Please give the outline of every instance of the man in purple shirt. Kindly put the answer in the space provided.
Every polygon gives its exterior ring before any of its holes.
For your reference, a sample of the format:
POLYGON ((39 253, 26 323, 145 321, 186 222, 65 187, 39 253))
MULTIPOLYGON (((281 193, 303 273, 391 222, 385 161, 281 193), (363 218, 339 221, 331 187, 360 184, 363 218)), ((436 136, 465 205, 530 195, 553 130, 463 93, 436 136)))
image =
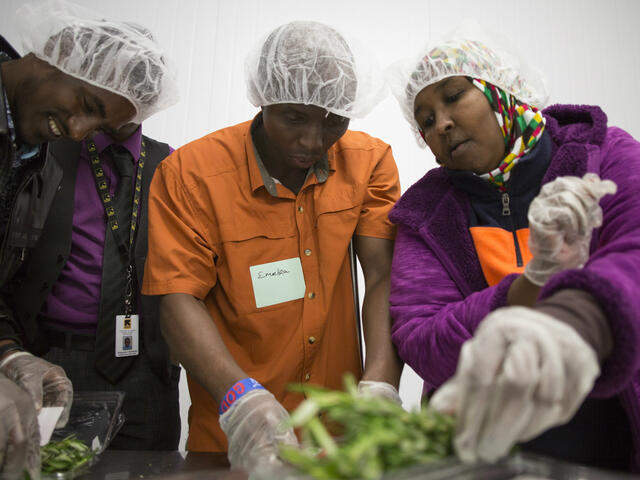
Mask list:
MULTIPOLYGON (((93 336, 99 362, 111 384, 134 364, 167 365, 157 376, 170 373, 159 331, 149 324, 142 328, 141 304, 134 295, 114 294, 120 287, 118 268, 125 264, 125 290, 137 289, 138 265, 146 253, 146 231, 141 217, 145 198, 141 191, 147 186, 156 163, 169 153, 169 147, 149 139, 141 140, 140 122, 177 101, 175 78, 162 52, 146 29, 130 23, 110 22, 75 5, 59 2, 55 5, 24 6, 17 19, 28 54, 23 58, 0 36, 0 381, 3 387, 0 393, 0 450, 5 452, 6 382, 10 380, 32 396, 36 408, 51 404, 49 396, 64 393, 68 405, 72 389, 62 369, 38 357, 56 340, 47 338, 43 327, 56 327, 74 346, 77 342, 68 335, 70 325, 87 325, 88 317, 58 310, 45 326, 39 311, 50 307, 47 298, 53 284, 62 289, 64 303, 82 299, 78 287, 86 288, 85 278, 93 278, 93 293, 99 300, 112 299, 106 310, 127 314, 130 330, 143 331, 144 340, 127 331, 132 348, 127 351, 129 358, 120 359, 114 346, 115 315, 107 332, 100 335, 94 317, 93 336), (76 178, 79 184, 85 179, 69 162, 79 162, 79 153, 69 156, 71 142, 65 141, 66 149, 45 142, 63 138, 87 142, 94 146, 92 159, 99 159, 93 170, 91 181, 101 203, 102 213, 84 209, 85 218, 74 210, 74 200, 82 204, 83 188, 75 195, 76 178), (108 132, 106 143, 132 143, 124 148, 132 171, 141 158, 148 158, 147 165, 125 183, 109 176, 109 153, 102 152, 91 138, 96 131, 108 132), (130 242, 109 242, 118 222, 110 221, 108 231, 103 224, 102 233, 84 222, 90 217, 116 219, 122 216, 122 232, 132 224, 130 242), (50 261, 55 246, 46 235, 61 215, 67 217, 69 243, 50 261), (53 279, 45 288, 39 284, 43 298, 23 294, 34 289, 31 274, 39 268, 53 279), (102 265, 111 272, 96 293, 95 261, 102 265), (70 255, 71 281, 68 275, 56 280, 70 255), (70 235, 77 223, 79 235, 90 234, 89 244, 70 235), (113 190, 117 183, 130 185, 129 192, 119 195, 113 190), (93 258, 100 235, 104 244, 97 259, 93 258), (146 347, 147 340, 159 343, 159 348, 146 347), (127 298, 127 308, 117 304, 127 298), (105 294, 105 284, 113 289, 105 294), (129 213, 118 203, 128 205, 129 213)), ((38 427, 10 440, 12 458, 0 456, 0 473, 21 476, 25 458, 38 458, 38 427)), ((85 383, 69 374, 78 390, 105 389, 85 383)), ((19 401, 8 407, 13 415, 18 404, 17 421, 25 428, 19 401)))
POLYGON ((147 199, 149 187, 155 168, 172 150, 169 146, 142 135, 142 126, 130 124, 116 131, 99 133, 83 142, 58 141, 49 145, 65 172, 40 238, 27 259, 23 269, 12 284, 13 306, 16 317, 25 326, 32 317, 38 320, 30 347, 49 361, 63 368, 73 383, 75 391, 125 391, 123 410, 125 422, 110 448, 144 450, 176 450, 180 434, 178 398, 179 367, 171 364, 157 321, 157 299, 139 295, 147 247, 147 199), (100 165, 104 187, 114 209, 126 248, 120 248, 95 173, 95 164, 100 165), (119 195, 127 195, 129 205, 120 208, 119 195), (125 172, 119 161, 129 162, 129 173, 125 172), (130 306, 126 305, 127 289, 131 289, 130 306), (127 273, 130 266, 133 279, 127 285, 127 273), (125 181, 129 187, 127 194, 121 190, 125 181))

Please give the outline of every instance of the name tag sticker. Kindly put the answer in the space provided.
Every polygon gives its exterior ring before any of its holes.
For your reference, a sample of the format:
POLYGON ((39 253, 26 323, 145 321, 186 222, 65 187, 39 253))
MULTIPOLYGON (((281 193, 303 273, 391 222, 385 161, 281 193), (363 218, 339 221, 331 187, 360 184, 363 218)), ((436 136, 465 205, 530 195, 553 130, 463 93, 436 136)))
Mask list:
POLYGON ((256 307, 260 308, 302 298, 304 297, 306 288, 300 258, 296 257, 288 259, 254 266, 250 266, 250 274, 253 286, 256 307))

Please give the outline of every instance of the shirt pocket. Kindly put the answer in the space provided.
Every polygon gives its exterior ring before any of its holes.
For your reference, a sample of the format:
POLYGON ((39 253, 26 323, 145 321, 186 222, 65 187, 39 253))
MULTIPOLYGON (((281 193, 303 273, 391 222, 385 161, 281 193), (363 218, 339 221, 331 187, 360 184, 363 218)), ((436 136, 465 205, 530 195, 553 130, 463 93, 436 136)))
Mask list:
POLYGON ((360 216, 362 207, 362 200, 355 190, 349 189, 320 194, 316 199, 315 206, 315 227, 320 230, 325 234, 338 235, 342 236, 346 235, 349 239, 354 232, 360 216))
MULTIPOLYGON (((269 306, 258 309, 255 300, 252 281, 249 268, 258 265, 298 257, 298 242, 295 224, 293 218, 289 218, 281 212, 278 216, 271 212, 257 212, 251 217, 247 216, 245 212, 236 212, 235 219, 227 228, 221 228, 221 254, 217 260, 216 267, 218 274, 218 281, 224 293, 220 292, 240 317, 252 312, 277 309, 289 302, 269 306)), ((291 204, 287 210, 294 211, 291 204)))

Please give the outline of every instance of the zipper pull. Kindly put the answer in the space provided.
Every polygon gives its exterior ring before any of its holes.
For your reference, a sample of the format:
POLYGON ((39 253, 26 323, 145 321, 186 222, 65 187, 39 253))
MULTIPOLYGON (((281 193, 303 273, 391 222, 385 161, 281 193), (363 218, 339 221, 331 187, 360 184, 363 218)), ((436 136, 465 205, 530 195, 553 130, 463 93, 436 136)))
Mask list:
POLYGON ((509 196, 507 192, 503 192, 501 200, 502 200, 502 215, 505 216, 509 216, 511 215, 510 206, 509 207, 510 200, 509 196))

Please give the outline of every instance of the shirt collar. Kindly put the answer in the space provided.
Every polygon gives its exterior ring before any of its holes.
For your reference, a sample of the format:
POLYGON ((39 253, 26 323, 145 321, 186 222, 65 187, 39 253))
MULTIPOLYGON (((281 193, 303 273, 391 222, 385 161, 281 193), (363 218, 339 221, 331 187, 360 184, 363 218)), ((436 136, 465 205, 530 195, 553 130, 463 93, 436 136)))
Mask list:
MULTIPOLYGON (((16 152, 13 162, 14 168, 23 162, 31 159, 37 156, 41 150, 40 145, 33 146, 29 145, 21 145, 17 138, 17 134, 11 111, 7 93, 3 85, 0 92, 4 104, 9 138, 16 152)), ((14 59, 21 58, 9 43, 0 35, 0 63, 14 59)), ((3 81, 0 81, 0 85, 2 85, 3 81)))
POLYGON ((3 101, 5 107, 5 111, 9 136, 11 141, 16 147, 17 139, 15 128, 6 91, 3 87, 2 89, 3 101))
POLYGON ((14 167, 20 164, 24 161, 28 160, 38 155, 40 151, 40 145, 33 146, 29 145, 21 145, 18 141, 15 126, 11 112, 6 90, 2 87, 2 93, 4 100, 8 131, 9 131, 9 136, 16 152, 13 163, 14 167))
POLYGON ((127 149, 132 156, 134 163, 137 163, 140 156, 141 146, 141 139, 142 135, 140 125, 137 130, 129 137, 126 140, 119 142, 112 138, 108 133, 100 132, 93 136, 93 140, 99 153, 101 153, 107 148, 112 145, 120 145, 127 149))
MULTIPOLYGON (((250 176, 251 186, 254 191, 263 185, 271 196, 277 197, 277 189, 275 179, 270 175, 261 158, 256 146, 253 136, 256 129, 262 122, 262 114, 260 111, 254 118, 251 124, 247 145, 247 155, 249 163, 250 176), (252 152, 255 159, 254 163, 249 152, 252 152)), ((327 180, 330 167, 328 157, 325 153, 322 159, 315 163, 312 167, 308 169, 305 182, 314 172, 318 183, 323 183, 327 180)))

